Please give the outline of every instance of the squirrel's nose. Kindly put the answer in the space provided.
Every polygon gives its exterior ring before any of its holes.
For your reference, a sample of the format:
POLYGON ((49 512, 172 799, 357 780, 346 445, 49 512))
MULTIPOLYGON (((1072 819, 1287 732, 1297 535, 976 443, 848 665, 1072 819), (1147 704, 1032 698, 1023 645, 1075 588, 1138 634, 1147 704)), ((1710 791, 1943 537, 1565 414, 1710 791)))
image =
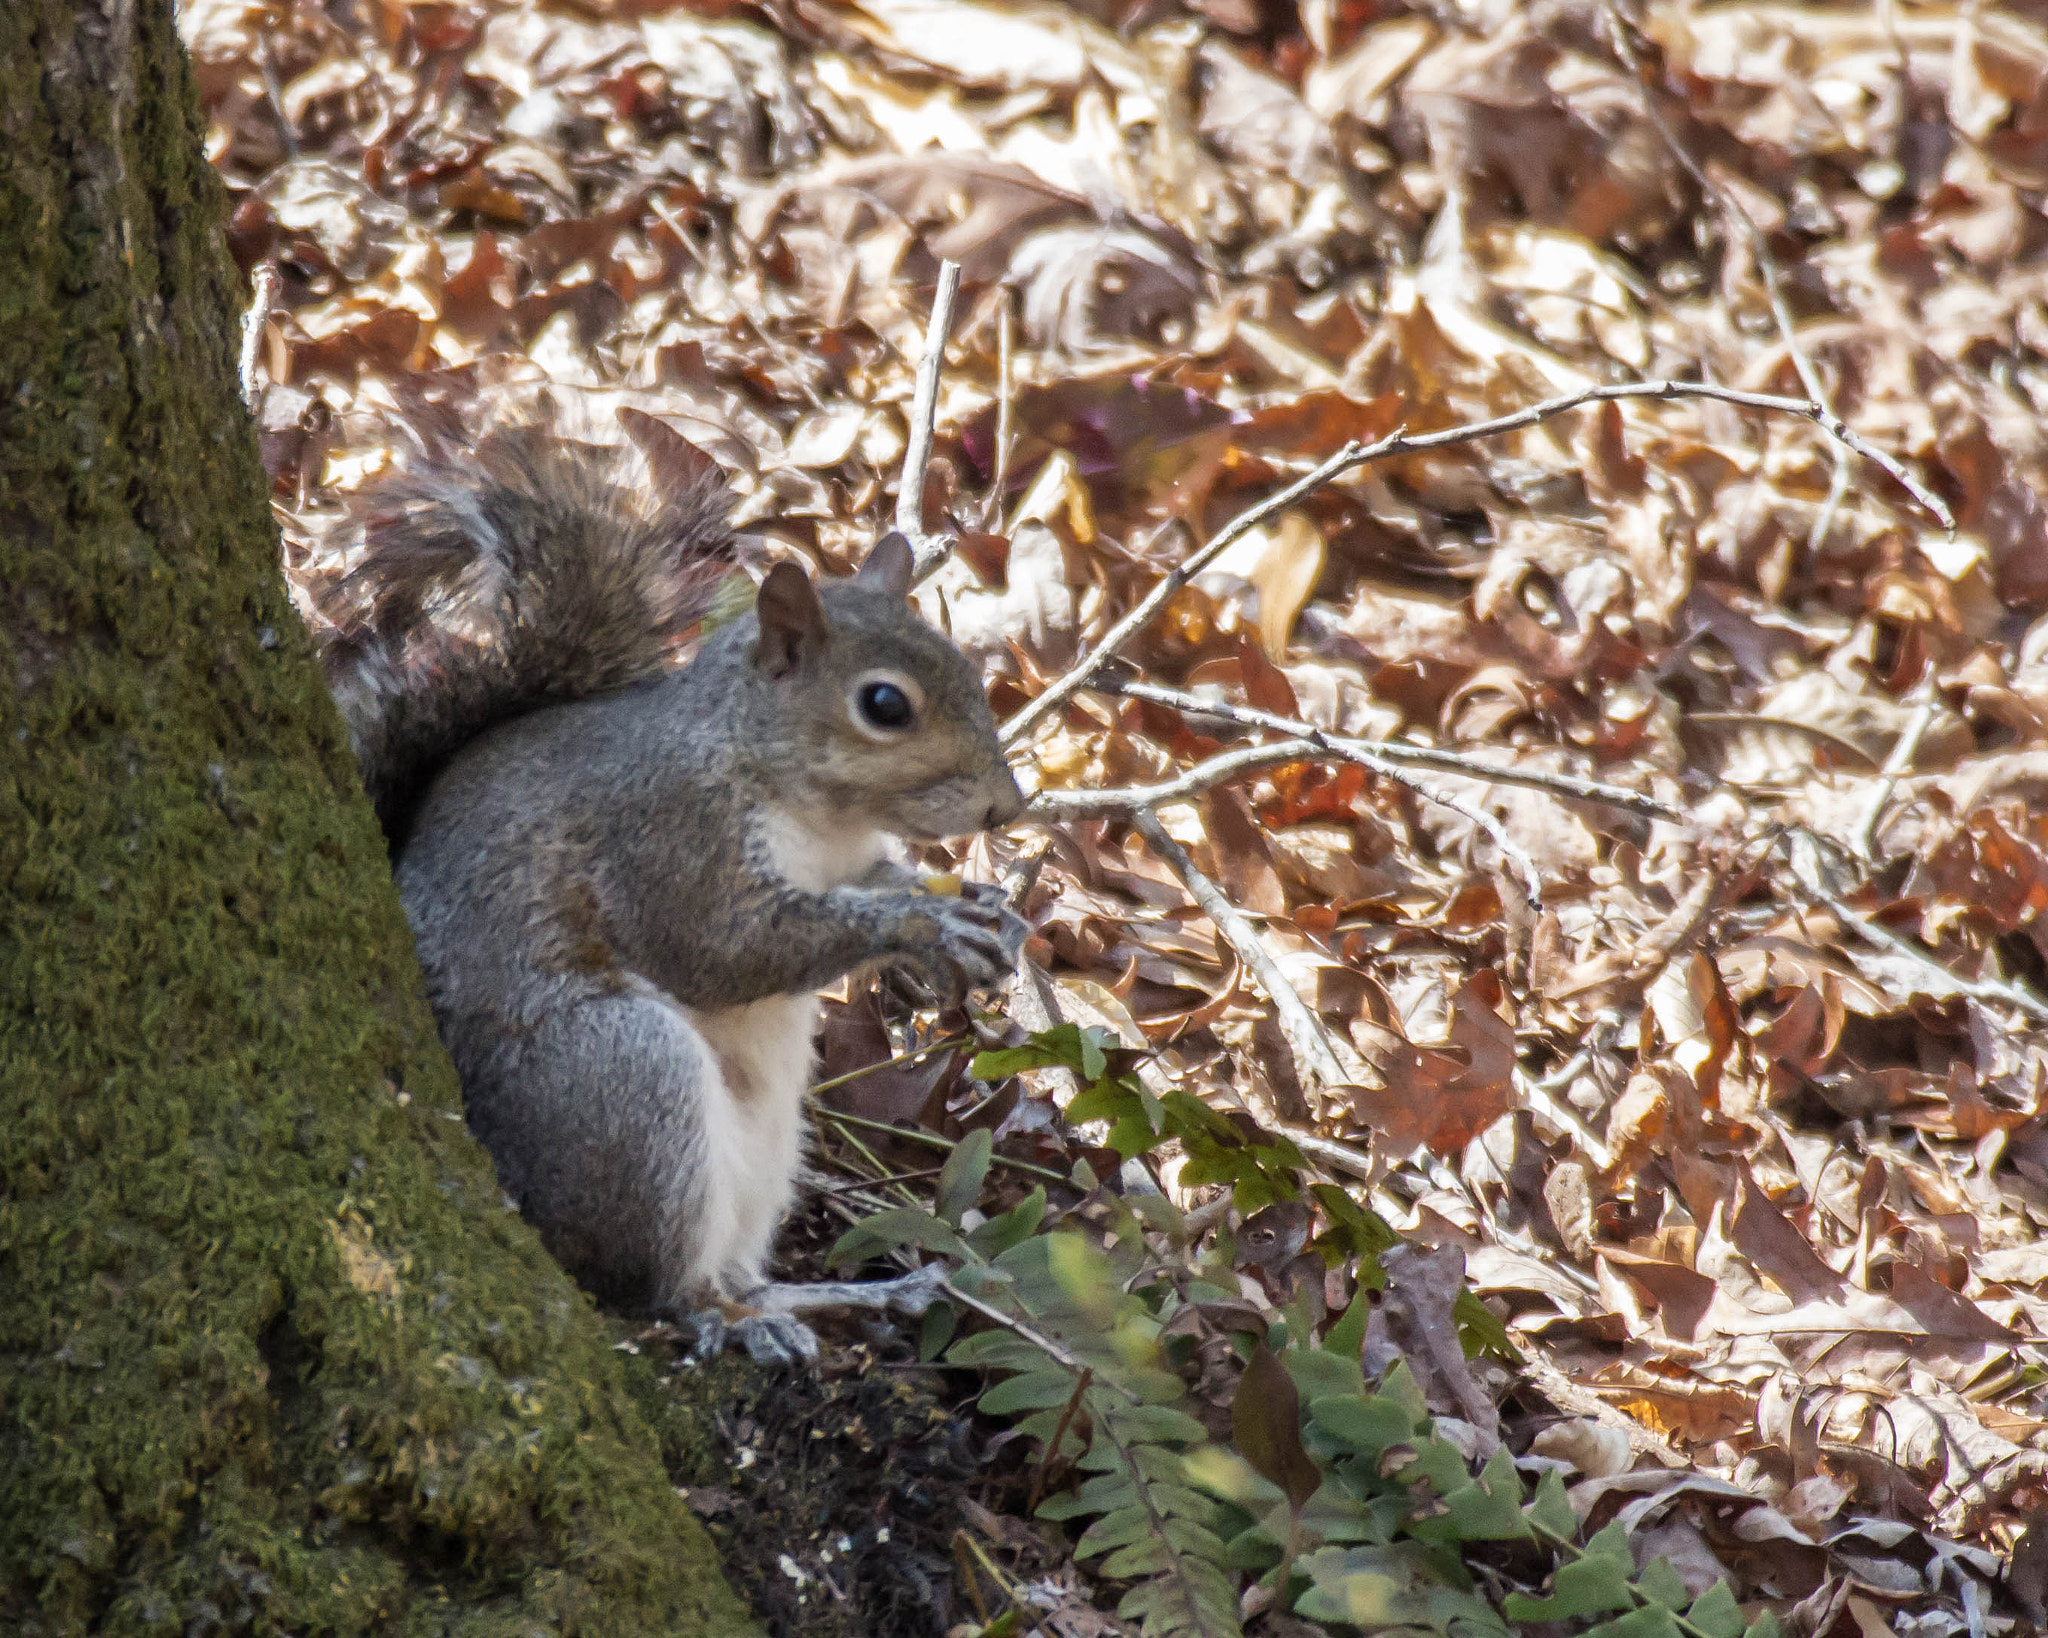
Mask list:
POLYGON ((984 829, 999 829, 1010 825, 1022 814, 1027 804, 1026 796, 1009 770, 1004 768, 1001 781, 1001 788, 987 808, 983 823, 984 829))

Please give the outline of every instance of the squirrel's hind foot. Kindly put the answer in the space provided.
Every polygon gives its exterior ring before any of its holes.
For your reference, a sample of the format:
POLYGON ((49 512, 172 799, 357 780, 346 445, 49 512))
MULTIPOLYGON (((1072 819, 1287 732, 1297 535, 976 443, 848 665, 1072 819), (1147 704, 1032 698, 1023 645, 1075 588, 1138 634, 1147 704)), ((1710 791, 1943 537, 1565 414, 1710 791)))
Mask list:
POLYGON ((948 1271, 943 1263, 932 1263, 894 1279, 877 1281, 765 1284, 748 1292, 743 1300, 724 1299, 689 1317, 694 1333, 693 1355, 700 1361, 713 1358, 731 1342, 738 1342, 759 1363, 786 1365, 815 1362, 821 1349, 815 1332, 797 1315, 827 1308, 867 1309, 912 1317, 922 1315, 943 1290, 948 1271))
POLYGON ((791 1314, 767 1313, 731 1314, 720 1308, 708 1308, 689 1317, 694 1331, 693 1356, 699 1363, 714 1358, 730 1344, 738 1343, 756 1363, 792 1367, 817 1361, 820 1351, 819 1339, 809 1326, 791 1314))

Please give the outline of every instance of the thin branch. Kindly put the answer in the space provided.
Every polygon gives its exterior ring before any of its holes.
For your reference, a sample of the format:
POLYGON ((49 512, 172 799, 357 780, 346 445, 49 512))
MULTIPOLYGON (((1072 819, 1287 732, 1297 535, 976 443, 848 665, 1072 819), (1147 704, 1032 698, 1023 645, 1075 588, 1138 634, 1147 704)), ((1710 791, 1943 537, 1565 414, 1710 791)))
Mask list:
POLYGON ((998 411, 991 483, 984 503, 982 526, 986 530, 1000 527, 1014 433, 1013 295, 1006 284, 1000 291, 998 338, 998 411))
MULTIPOLYGON (((1533 908, 1541 908, 1541 883, 1533 861, 1511 839, 1498 819, 1384 758, 1378 747, 1352 740, 1335 739, 1309 724, 1246 708, 1241 715, 1235 707, 1208 708, 1197 698, 1133 683, 1128 690, 1129 695, 1197 714, 1216 715, 1241 724, 1295 734, 1322 754, 1367 767, 1380 776, 1412 790, 1425 799, 1461 816, 1488 836, 1522 880, 1524 894, 1533 908)), ((1104 684, 1099 678, 1092 686, 1117 694, 1128 691, 1121 685, 1104 684)))
POLYGON ((1666 147, 1703 193, 1718 204, 1724 216, 1741 226, 1765 287, 1768 303, 1786 352, 1809 399, 1825 406, 1827 397, 1817 371, 1796 340, 1795 327, 1783 294, 1780 270, 1766 238, 1738 197, 1718 183, 1684 144, 1664 116, 1648 86, 1646 68, 1630 34, 1630 25, 1621 15, 1614 0, 1603 0, 1601 9, 1616 50, 1641 91, 1644 114, 1663 139, 1666 147))
POLYGON ((1164 607, 1185 585, 1245 534, 1347 471, 1378 461, 1433 450, 1529 427, 1576 408, 1611 400, 1704 398, 1759 410, 1799 415, 1888 474, 1953 533, 1953 513, 1893 457, 1870 444, 1821 403, 1784 396, 1749 392, 1712 383, 1665 380, 1597 385, 1548 399, 1509 414, 1413 436, 1401 430, 1370 444, 1351 441, 1299 479, 1239 514, 1210 540, 1163 576, 1093 647, 1003 726, 1002 743, 1013 744, 1086 684, 1089 678, 1164 607))
POLYGON ((970 1043, 971 1037, 963 1032, 945 1036, 919 1047, 815 1083, 809 1089, 812 1095, 834 1089, 880 1071, 910 1067, 941 1051, 957 1048, 970 1043))
POLYGON ((1489 838, 1505 863, 1511 867, 1520 880, 1525 900, 1531 909, 1541 910, 1543 906, 1541 880, 1533 860, 1508 834, 1503 822, 1491 813, 1423 780, 1419 775, 1399 768, 1380 759, 1361 755, 1348 758, 1413 791, 1424 799, 1464 819, 1489 838))
MULTIPOLYGON (((1381 763, 1427 768, 1483 782, 1538 790, 1562 798, 1596 803, 1649 817, 1682 824, 1684 813, 1647 794, 1562 773, 1500 765, 1467 754, 1391 741, 1368 741, 1333 734, 1310 723, 1227 702, 1213 702, 1194 695, 1149 684, 1097 676, 1086 684, 1089 689, 1162 705, 1182 712, 1288 735, 1310 747, 1312 756, 1355 762, 1400 780, 1403 774, 1381 763)), ((1061 800, 1072 796, 1107 797, 1113 792, 1043 793, 1061 800)))
POLYGON ((1884 809, 1889 802, 1900 776, 1912 765, 1936 713, 1938 699, 1931 668, 1916 690, 1919 697, 1915 713, 1893 746, 1877 777, 1876 785, 1863 812, 1855 834, 1855 852, 1866 862, 1876 861, 1877 837, 1884 809))
POLYGON ((1025 1510, 1026 1516, 1034 1515, 1053 1462, 1079 1408, 1086 1390, 1094 1378, 1092 1369, 1085 1369, 1078 1377, 1050 1441, 1044 1448, 1035 1472, 1025 1510))
POLYGON ((1309 760, 1328 754, 1327 748, 1309 739, 1290 739, 1223 752, 1162 783, 1147 786, 1103 789, 1043 790, 1034 797, 1025 817, 1027 821, 1062 822, 1102 817, 1120 817, 1189 798, 1246 773, 1309 760))
POLYGON ((938 390, 960 277, 960 265, 946 260, 940 266, 923 352, 918 368, 909 427, 909 438, 899 484, 894 528, 911 542, 915 558, 914 578, 923 579, 946 558, 951 544, 942 537, 929 535, 924 530, 923 497, 935 433, 938 390))
POLYGON ((300 158, 301 150, 296 130, 285 109, 283 85, 270 41, 270 30, 259 28, 252 32, 253 55, 259 69, 268 102, 276 119, 279 133, 287 159, 295 162, 300 158))
MULTIPOLYGON (((1646 115, 1674 157, 1706 195, 1716 201, 1726 219, 1741 226, 1764 286, 1767 302, 1786 353, 1809 400, 1831 411, 1833 406, 1815 365, 1798 340, 1796 326, 1784 293, 1781 269, 1767 239, 1739 196, 1715 181, 1671 128, 1649 87, 1643 63, 1615 0, 1603 0, 1602 9, 1614 45, 1636 82, 1646 115)), ((1850 482, 1848 458, 1841 444, 1834 444, 1829 493, 1808 534, 1809 551, 1821 548, 1850 482)))
POLYGON ((1170 867, 1266 993, 1304 1089, 1332 1089, 1355 1083, 1358 1076, 1346 1070, 1322 1025, 1300 997, 1248 920, 1232 905, 1225 894, 1197 868, 1184 848, 1167 833, 1155 814, 1146 808, 1133 815, 1134 826, 1155 854, 1170 867))
POLYGON ((1077 662, 1005 723, 1000 738, 1005 747, 1015 743, 1081 687, 1098 667, 1150 621, 1165 604, 1199 572, 1244 534, 1366 458, 1366 448, 1353 440, 1302 478, 1242 513, 1169 572, 1077 662))
POLYGON ((1955 991, 1983 1004, 2015 1008, 2036 1025, 2048 1025, 2048 1000, 2016 981, 1966 979, 1953 972, 1938 956, 1855 909, 1827 886, 1821 871, 1822 840, 1809 831, 1795 830, 1785 833, 1793 878, 1803 895, 1828 909, 1845 925, 1870 944, 1904 958, 1938 977, 1955 991))
MULTIPOLYGON (((1368 1153, 1354 1145, 1326 1137, 1277 1118, 1267 1118, 1261 1122, 1267 1129, 1287 1138, 1305 1155, 1375 1186, 1384 1180, 1391 1166, 1376 1161, 1368 1153)), ((1400 1206, 1392 1196, 1376 1192, 1374 1203, 1377 1209, 1400 1206)))
POLYGON ((267 320, 275 309, 282 285, 281 277, 274 263, 266 261, 257 267, 253 275, 253 299, 243 321, 238 371, 243 401, 252 418, 259 413, 263 397, 269 384, 267 376, 259 373, 259 363, 267 320))
MULTIPOLYGON (((931 1148, 951 1151, 958 1147, 958 1141, 935 1133, 856 1116, 819 1104, 810 1111, 815 1119, 828 1121, 843 1127, 863 1129, 899 1138, 931 1148)), ((1011 1158, 998 1153, 991 1155, 991 1164, 1004 1167, 1048 1181, 1064 1184, 1069 1181, 1066 1174, 1026 1161, 1011 1158)))
POLYGON ((1251 771, 1327 757, 1358 763, 1462 817, 1487 835, 1519 876, 1531 908, 1542 908, 1541 884, 1532 859, 1512 841, 1498 819, 1360 747, 1343 746, 1326 740, 1300 738, 1253 746, 1219 754, 1156 786, 1040 792, 1024 818, 1049 822, 1131 814, 1190 797, 1251 771))
MULTIPOLYGON (((1038 1348, 1057 1363, 1077 1374, 1092 1373, 1094 1368, 1060 1344, 1024 1322, 964 1291, 949 1280, 939 1287, 945 1295, 1000 1325, 1038 1348)), ((1132 1404, 1142 1404, 1140 1396, 1111 1377, 1098 1379, 1102 1385, 1119 1394, 1132 1404)))

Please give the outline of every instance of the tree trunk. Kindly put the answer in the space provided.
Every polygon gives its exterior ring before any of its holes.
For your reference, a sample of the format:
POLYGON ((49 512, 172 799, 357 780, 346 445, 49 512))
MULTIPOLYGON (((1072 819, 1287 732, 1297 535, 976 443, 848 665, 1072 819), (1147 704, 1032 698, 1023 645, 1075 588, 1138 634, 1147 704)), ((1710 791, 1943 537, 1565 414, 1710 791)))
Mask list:
POLYGON ((0 1573, 0 1628, 10 1633, 740 1633, 748 1627, 628 1395, 604 1325, 504 1202, 488 1161, 462 1126, 457 1085, 434 1034, 376 828, 281 582, 264 478, 234 384, 237 284, 169 0, 7 0, 0 26, 0 892, 0 1573))

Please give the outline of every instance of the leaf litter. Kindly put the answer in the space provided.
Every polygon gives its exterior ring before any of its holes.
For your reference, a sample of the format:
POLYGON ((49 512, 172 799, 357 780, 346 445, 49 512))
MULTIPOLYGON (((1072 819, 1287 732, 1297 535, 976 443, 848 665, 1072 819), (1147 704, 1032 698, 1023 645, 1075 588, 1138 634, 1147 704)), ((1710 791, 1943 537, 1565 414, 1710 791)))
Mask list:
MULTIPOLYGON (((923 502, 960 545, 919 596, 985 666, 999 716, 1045 693, 1174 566, 1240 514, 1355 442, 1436 431, 1616 382, 1678 380, 1819 402, 1953 513, 1955 529, 1812 421, 1703 397, 1592 403, 1510 433, 1355 465, 1241 535, 1018 744, 1057 823, 929 856, 930 868, 1010 883, 1037 931, 1002 1015, 934 1019, 891 990, 853 986, 828 1008, 820 1201, 797 1250, 909 1194, 977 1234, 1043 1187, 1043 1221, 1228 1275, 1169 1328, 1194 1415, 1263 1474, 1316 1593, 1289 1616, 1244 1567, 1136 1618, 1167 1631, 1220 1589, 1253 1631, 1296 1632, 1341 1583, 1295 1416, 1232 1411, 1246 1382, 1275 1394, 1268 1325, 1344 1338, 1372 1372, 1398 1359, 1439 1423, 1566 1478, 1593 1580, 1610 1523, 1630 1572, 1660 1557, 1695 1598, 1720 1581, 1798 1638, 2033 1631, 2048 1583, 2048 1109, 2048 20, 2037 7, 1352 0, 1081 4, 186 0, 182 13, 241 264, 278 276, 255 338, 258 421, 295 575, 316 582, 346 549, 347 498, 427 439, 539 400, 591 438, 652 415, 727 469, 759 554, 845 570, 890 516, 937 265, 964 265, 923 502), (977 1077, 971 1054, 1066 1026, 1124 1059, 977 1077), (1446 1355, 1455 1272, 1522 1364, 1446 1355), (1398 1251, 1342 1239, 1367 1204, 1402 1237, 1398 1251), (1207 1107, 1132 1158, 1174 1093, 1207 1107), (981 1175, 934 1175, 984 1132, 981 1175), (1235 778, 1190 774, 1239 752, 1235 778)), ((1053 1633, 1116 1632, 1100 1559, 1017 1519, 1069 1483, 1054 1429, 997 1444, 954 1553, 951 1619, 994 1631, 1003 1597, 1053 1633)), ((1566 1608, 1511 1554, 1485 1573, 1534 1621, 1566 1608)))

